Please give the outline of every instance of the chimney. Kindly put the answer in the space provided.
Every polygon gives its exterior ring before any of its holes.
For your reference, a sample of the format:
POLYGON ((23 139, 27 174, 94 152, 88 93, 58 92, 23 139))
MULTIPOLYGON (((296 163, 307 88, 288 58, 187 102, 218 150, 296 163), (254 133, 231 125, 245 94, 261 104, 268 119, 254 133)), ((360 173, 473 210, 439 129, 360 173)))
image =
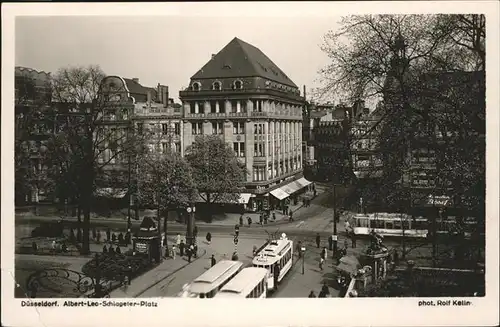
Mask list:
POLYGON ((306 98, 306 87, 304 84, 303 89, 303 96, 305 100, 306 98))
POLYGON ((157 95, 158 99, 157 99, 161 104, 163 101, 163 96, 162 89, 160 83, 158 83, 157 88, 157 95))
POLYGON ((163 99, 162 104, 163 102, 164 107, 167 107, 169 103, 169 97, 168 86, 162 86, 162 88, 163 96, 162 94, 163 99))
POLYGON ((132 78, 132 79, 135 83, 139 83, 139 78, 132 78))

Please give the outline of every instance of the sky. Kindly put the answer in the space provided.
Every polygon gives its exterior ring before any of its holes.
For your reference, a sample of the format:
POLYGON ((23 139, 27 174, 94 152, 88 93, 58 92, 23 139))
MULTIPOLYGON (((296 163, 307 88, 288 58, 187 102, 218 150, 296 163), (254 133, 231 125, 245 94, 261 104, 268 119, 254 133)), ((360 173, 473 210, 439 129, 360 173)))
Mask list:
POLYGON ((306 84, 307 98, 311 94, 310 89, 320 86, 318 70, 328 64, 328 57, 320 49, 323 37, 329 30, 336 29, 341 16, 318 17, 241 17, 224 15, 219 17, 209 16, 71 16, 35 16, 17 17, 15 23, 15 65, 51 72, 56 72, 61 67, 97 64, 109 75, 117 75, 129 78, 138 78, 142 85, 153 87, 160 83, 169 86, 170 97, 178 101, 178 92, 189 84, 190 78, 216 53, 236 37, 259 48, 298 85, 301 90, 306 84))

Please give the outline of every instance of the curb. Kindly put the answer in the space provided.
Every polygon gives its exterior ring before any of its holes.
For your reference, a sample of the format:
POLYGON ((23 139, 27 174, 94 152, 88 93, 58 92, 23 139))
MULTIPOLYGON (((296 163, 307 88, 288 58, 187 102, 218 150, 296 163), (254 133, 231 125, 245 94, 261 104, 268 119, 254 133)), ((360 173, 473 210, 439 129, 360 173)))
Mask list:
POLYGON ((169 273, 169 274, 150 285, 144 289, 131 296, 131 297, 135 298, 138 297, 158 284, 171 276, 181 270, 188 266, 192 263, 205 256, 207 252, 206 249, 203 249, 203 254, 197 257, 189 263, 189 262, 186 264, 180 267, 169 273))

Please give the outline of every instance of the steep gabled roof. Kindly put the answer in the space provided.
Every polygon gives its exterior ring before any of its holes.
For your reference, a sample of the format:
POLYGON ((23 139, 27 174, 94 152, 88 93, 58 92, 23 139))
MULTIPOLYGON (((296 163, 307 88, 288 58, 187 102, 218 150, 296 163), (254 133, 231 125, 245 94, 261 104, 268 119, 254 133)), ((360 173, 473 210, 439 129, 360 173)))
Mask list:
POLYGON ((153 100, 156 99, 157 91, 155 88, 152 88, 143 86, 137 82, 132 79, 127 78, 123 78, 129 91, 130 91, 130 94, 136 98, 136 101, 142 102, 147 100, 147 92, 151 90, 151 96, 153 100))
POLYGON ((297 85, 275 64, 258 48, 235 37, 230 43, 229 43, 195 74, 190 79, 226 78, 258 76, 289 86, 297 88, 297 85))

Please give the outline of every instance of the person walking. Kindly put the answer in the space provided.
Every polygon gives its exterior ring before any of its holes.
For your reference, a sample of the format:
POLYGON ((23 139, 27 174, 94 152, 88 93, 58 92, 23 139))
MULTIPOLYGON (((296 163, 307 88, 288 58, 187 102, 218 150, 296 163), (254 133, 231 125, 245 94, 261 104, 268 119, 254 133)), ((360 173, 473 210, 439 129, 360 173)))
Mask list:
POLYGON ((259 216, 259 221, 260 225, 263 225, 263 219, 264 221, 263 215, 261 212, 259 216))
POLYGON ((192 255, 191 249, 188 247, 186 250, 186 254, 188 258, 188 262, 191 263, 191 259, 192 255))
POLYGON ((239 225, 242 226, 243 226, 243 214, 241 214, 239 218, 239 225))
POLYGON ((176 242, 177 246, 180 246, 181 240, 181 235, 178 233, 176 237, 176 242))
POLYGON ((103 248, 102 253, 108 253, 108 250, 106 245, 104 245, 103 248))
POLYGON ((313 290, 311 290, 311 292, 309 294, 308 298, 315 298, 316 296, 313 290))
POLYGON ((108 227, 106 231, 106 235, 107 239, 106 239, 108 242, 111 241, 111 229, 108 227))
POLYGON ((264 224, 267 224, 268 222, 268 214, 264 215, 264 224))
POLYGON ((344 224, 345 231, 348 236, 350 232, 350 224, 348 220, 346 219, 345 223, 344 224))
POLYGON ((195 257, 195 248, 193 244, 192 243, 189 247, 189 251, 192 257, 195 257))
POLYGON ((56 241, 54 241, 56 240, 52 241, 52 245, 51 246, 52 248, 52 252, 55 253, 56 251, 56 241))
POLYGON ((212 254, 211 259, 211 267, 215 266, 216 262, 216 260, 214 256, 214 254, 212 254))
POLYGON ((320 246, 320 235, 318 232, 316 235, 316 243, 318 249, 320 246))
POLYGON ((325 261, 327 258, 327 251, 326 247, 323 247, 322 252, 322 256, 325 261))
MULTIPOLYGON (((179 245, 180 256, 182 257, 184 256, 185 244, 183 240, 182 240, 179 245)), ((187 253, 187 250, 186 251, 187 253)))
POLYGON ((211 244, 211 241, 212 237, 210 232, 207 232, 206 239, 209 245, 211 244))
POLYGON ((322 256, 320 257, 319 266, 320 270, 323 271, 323 268, 324 260, 322 256))
POLYGON ((237 238, 239 235, 239 226, 237 223, 235 226, 235 234, 237 238))
POLYGON ((332 251, 333 249, 333 237, 331 234, 328 238, 328 242, 329 250, 332 251))
POLYGON ((247 218, 248 226, 251 227, 252 221, 251 217, 249 215, 247 218))
POLYGON ((293 212, 294 211, 290 210, 289 215, 289 221, 292 222, 293 220, 293 212))
POLYGON ((356 248, 356 235, 353 233, 351 233, 351 242, 352 248, 356 248))
POLYGON ((195 243, 193 247, 193 254, 196 259, 197 257, 198 247, 196 243, 195 243))
POLYGON ((172 257, 175 261, 176 257, 176 253, 177 249, 175 243, 172 247, 172 257))
POLYGON ((272 217, 273 221, 276 221, 276 215, 274 211, 272 214, 272 217))

